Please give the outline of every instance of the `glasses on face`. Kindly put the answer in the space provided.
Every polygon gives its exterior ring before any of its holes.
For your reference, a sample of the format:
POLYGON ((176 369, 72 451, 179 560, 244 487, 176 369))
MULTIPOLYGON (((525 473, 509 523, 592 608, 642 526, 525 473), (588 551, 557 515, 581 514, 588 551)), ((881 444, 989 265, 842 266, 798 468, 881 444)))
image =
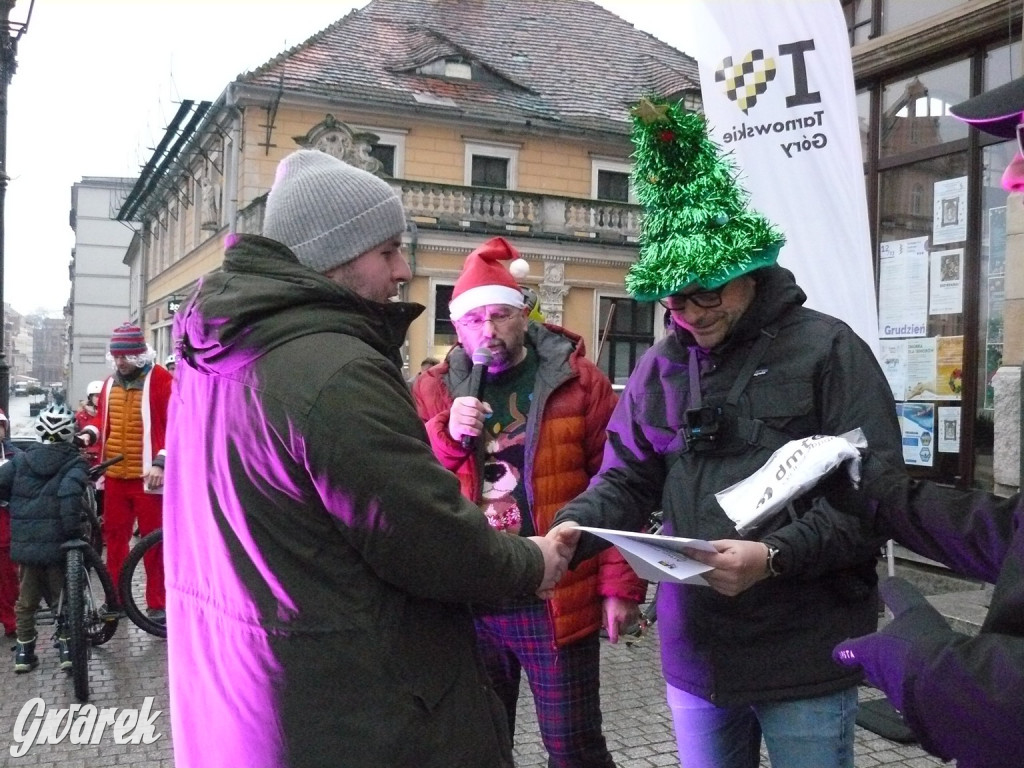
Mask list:
POLYGON ((516 309, 511 308, 504 310, 495 312, 488 315, 467 315, 454 322, 461 327, 470 330, 477 330, 483 327, 484 323, 489 321, 497 328, 506 324, 520 312, 516 309))
POLYGON ((684 311, 688 300, 700 308, 712 308, 722 305, 722 292, 725 287, 724 285, 714 290, 700 290, 685 294, 675 294, 659 300, 659 304, 671 311, 678 312, 684 311))
POLYGON ((1021 123, 1016 126, 1016 132, 1017 144, 1018 152, 1022 155, 1024 155, 1024 123, 1021 123))

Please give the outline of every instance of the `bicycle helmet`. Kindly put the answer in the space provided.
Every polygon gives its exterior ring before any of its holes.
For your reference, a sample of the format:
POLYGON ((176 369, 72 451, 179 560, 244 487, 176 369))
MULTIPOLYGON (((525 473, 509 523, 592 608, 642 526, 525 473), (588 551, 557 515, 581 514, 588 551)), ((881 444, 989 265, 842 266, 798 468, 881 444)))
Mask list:
POLYGON ((104 383, 103 380, 97 380, 95 381, 91 381, 87 386, 86 395, 88 397, 92 395, 97 395, 101 393, 103 388, 104 383))
POLYGON ((73 438, 77 430, 74 414, 63 404, 51 404, 39 414, 35 427, 40 442, 68 442, 73 438))

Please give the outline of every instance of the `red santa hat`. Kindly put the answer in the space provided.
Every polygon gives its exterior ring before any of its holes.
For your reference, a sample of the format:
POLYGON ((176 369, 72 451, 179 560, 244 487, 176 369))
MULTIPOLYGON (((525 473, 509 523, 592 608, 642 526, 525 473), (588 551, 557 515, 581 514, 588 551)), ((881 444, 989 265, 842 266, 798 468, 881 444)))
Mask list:
POLYGON ((525 264, 514 247, 502 237, 496 237, 487 241, 468 255, 460 275, 455 284, 449 307, 451 320, 456 321, 473 309, 490 305, 508 305, 521 308, 526 306, 523 294, 513 275, 501 262, 512 261, 514 270, 518 273, 525 264))

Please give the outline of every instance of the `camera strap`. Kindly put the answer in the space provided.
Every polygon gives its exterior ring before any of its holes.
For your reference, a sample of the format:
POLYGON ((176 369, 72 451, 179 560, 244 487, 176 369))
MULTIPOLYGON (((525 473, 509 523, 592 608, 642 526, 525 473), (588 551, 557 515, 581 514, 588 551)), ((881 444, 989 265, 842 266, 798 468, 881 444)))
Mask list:
MULTIPOLYGON (((777 336, 779 327, 777 323, 773 323, 763 328, 727 395, 725 405, 734 412, 744 391, 771 344, 777 336)), ((758 445, 773 451, 789 441, 792 437, 766 425, 763 421, 755 418, 737 417, 735 422, 736 436, 751 445, 758 445)), ((699 350, 692 346, 689 350, 688 372, 689 376, 690 398, 689 408, 694 409, 702 407, 699 350)))

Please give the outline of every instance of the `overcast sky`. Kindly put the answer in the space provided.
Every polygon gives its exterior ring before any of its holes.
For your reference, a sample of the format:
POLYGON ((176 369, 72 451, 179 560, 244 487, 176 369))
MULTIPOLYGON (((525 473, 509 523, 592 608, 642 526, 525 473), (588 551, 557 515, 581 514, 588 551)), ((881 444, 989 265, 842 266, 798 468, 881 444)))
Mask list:
MULTIPOLYGON (((74 241, 69 219, 71 185, 86 176, 136 177, 182 99, 214 100, 238 74, 258 67, 277 54, 301 42, 369 0, 207 0, 36 0, 29 27, 18 45, 18 69, 8 90, 7 169, 10 179, 6 194, 3 299, 22 314, 44 311, 59 316, 69 296, 68 266, 74 241)), ((654 32, 674 0, 598 0, 602 4, 643 29, 654 32)), ((23 22, 31 1, 18 0, 10 19, 23 22)))

